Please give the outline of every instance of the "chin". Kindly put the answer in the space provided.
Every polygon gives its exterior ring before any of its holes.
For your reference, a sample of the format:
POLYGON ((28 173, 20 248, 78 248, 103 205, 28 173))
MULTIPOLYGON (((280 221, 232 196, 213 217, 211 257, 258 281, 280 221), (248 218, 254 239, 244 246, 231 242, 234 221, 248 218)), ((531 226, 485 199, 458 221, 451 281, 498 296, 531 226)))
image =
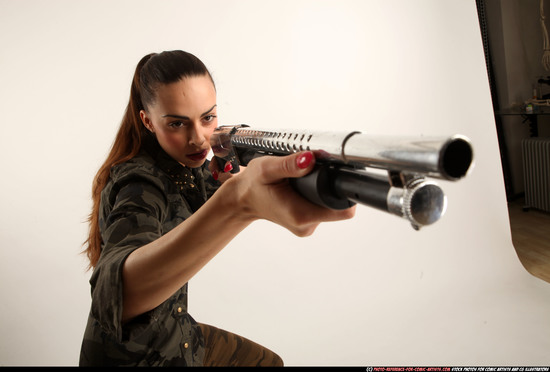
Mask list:
POLYGON ((183 161, 179 161, 180 163, 181 164, 190 168, 196 168, 200 167, 205 163, 206 159, 198 160, 193 160, 186 158, 184 158, 183 161))

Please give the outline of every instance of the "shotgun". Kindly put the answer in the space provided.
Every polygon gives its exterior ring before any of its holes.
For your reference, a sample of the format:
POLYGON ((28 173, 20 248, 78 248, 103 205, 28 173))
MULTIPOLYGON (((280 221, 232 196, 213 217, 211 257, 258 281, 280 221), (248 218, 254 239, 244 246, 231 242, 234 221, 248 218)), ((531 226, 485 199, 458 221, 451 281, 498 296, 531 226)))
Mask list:
POLYGON ((313 171, 306 176, 289 180, 294 189, 311 202, 324 207, 335 209, 346 209, 358 203, 378 209, 407 219, 415 230, 438 221, 446 211, 447 199, 441 188, 430 177, 454 182, 467 175, 473 162, 473 149, 469 139, 461 134, 444 137, 416 137, 370 136, 357 131, 349 132, 330 132, 322 131, 254 129, 245 124, 220 126, 213 133, 210 140, 214 156, 222 167, 228 160, 233 166, 232 172, 239 172, 239 165, 245 166, 254 158, 267 155, 282 156, 301 151, 313 151, 316 157, 316 165, 313 171))

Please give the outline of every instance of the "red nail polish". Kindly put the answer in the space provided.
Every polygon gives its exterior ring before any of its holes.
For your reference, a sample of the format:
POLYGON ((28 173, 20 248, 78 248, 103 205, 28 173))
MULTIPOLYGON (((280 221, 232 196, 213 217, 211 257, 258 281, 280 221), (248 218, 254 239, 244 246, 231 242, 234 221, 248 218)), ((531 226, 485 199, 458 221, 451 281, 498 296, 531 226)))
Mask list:
POLYGON ((230 172, 233 168, 233 167, 231 163, 227 163, 224 168, 224 172, 230 172))
POLYGON ((218 173, 217 171, 213 171, 212 174, 212 175, 214 179, 214 180, 218 180, 218 173))
POLYGON ((313 159, 313 153, 311 152, 305 152, 299 156, 296 161, 298 167, 302 169, 303 169, 307 168, 313 159))

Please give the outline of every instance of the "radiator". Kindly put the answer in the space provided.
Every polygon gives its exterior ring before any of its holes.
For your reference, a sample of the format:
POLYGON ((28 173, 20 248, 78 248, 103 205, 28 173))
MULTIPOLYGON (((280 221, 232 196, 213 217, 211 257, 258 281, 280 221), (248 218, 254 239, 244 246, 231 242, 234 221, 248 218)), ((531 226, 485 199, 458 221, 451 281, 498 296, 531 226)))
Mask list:
POLYGON ((539 209, 545 211, 550 212, 550 138, 530 138, 522 141, 523 168, 524 172, 525 203, 525 207, 539 209))

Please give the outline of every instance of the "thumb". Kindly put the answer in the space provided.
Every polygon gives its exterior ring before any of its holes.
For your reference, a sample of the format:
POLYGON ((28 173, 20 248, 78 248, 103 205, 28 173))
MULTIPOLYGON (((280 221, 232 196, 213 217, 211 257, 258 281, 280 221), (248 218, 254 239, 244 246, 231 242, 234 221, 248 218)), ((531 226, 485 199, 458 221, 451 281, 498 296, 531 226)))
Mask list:
POLYGON ((302 177, 311 172, 315 164, 315 155, 310 151, 304 151, 294 154, 281 157, 269 157, 269 160, 262 164, 262 174, 265 182, 268 183, 276 182, 282 179, 289 178, 297 178, 302 177))

